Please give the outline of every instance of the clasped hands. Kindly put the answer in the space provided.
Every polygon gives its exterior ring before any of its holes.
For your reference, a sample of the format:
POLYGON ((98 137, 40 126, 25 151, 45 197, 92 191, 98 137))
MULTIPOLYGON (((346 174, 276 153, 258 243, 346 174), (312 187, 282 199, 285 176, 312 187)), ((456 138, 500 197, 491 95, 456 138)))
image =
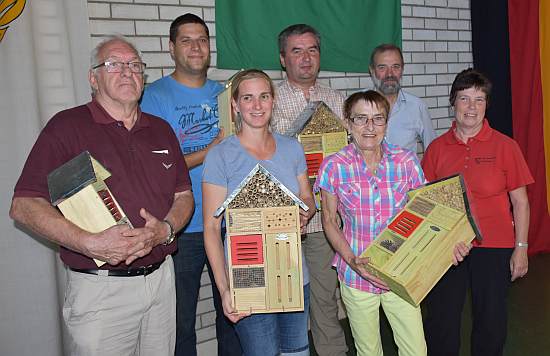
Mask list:
POLYGON ((145 256, 150 253, 155 246, 164 242, 169 234, 169 226, 164 222, 156 218, 146 210, 142 208, 139 215, 146 221, 144 227, 138 228, 131 228, 127 225, 116 225, 98 233, 88 235, 84 242, 84 251, 87 256, 106 262, 111 265, 117 265, 123 262, 128 266, 137 259, 145 256))

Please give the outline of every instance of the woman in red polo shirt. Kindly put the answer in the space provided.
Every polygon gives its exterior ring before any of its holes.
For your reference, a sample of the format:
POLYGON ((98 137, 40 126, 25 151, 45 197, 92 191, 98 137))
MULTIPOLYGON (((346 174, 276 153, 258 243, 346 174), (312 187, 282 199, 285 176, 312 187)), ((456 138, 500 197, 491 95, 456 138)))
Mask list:
POLYGON ((525 186, 534 182, 517 143, 512 139, 492 129, 485 116, 491 90, 491 83, 482 73, 468 68, 457 75, 452 85, 449 99, 455 113, 455 120, 449 131, 432 142, 425 153, 422 163, 426 178, 431 181, 458 173, 463 175, 470 193, 471 208, 481 233, 482 241, 476 244, 464 262, 451 268, 430 293, 426 300, 428 314, 424 324, 429 356, 448 356, 459 355, 460 343, 461 316, 467 289, 471 286, 473 321, 471 340, 471 355, 476 356, 502 355, 507 331, 507 296, 510 283, 528 272, 527 242, 529 221, 529 205, 525 186))

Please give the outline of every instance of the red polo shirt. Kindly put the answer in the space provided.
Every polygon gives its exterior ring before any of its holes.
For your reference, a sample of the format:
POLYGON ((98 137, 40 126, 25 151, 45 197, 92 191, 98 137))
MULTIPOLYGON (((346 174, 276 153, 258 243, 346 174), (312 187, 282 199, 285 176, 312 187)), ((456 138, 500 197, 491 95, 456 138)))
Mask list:
MULTIPOLYGON (((132 129, 128 131, 121 122, 115 120, 95 100, 87 104, 60 112, 49 121, 39 136, 27 160, 15 189, 14 197, 40 197, 50 201, 47 183, 47 175, 53 170, 86 150, 112 174, 105 182, 132 223, 134 227, 143 227, 145 222, 139 215, 140 208, 144 208, 159 219, 163 219, 172 206, 174 193, 192 189, 186 165, 178 141, 171 128, 165 121, 149 114, 138 112, 138 119, 132 129)), ((92 259, 61 246, 61 258, 69 266, 75 268, 98 268, 92 259)), ((167 246, 161 245, 157 246, 146 256, 135 261, 131 266, 145 266, 161 261, 176 249, 176 243, 167 246)), ((115 267, 106 264, 102 268, 111 269, 118 268, 125 269, 129 267, 122 263, 115 267)))
POLYGON ((515 237, 512 214, 508 192, 535 182, 525 161, 517 143, 512 139, 491 128, 485 118, 481 131, 474 137, 470 138, 466 144, 459 140, 454 133, 456 125, 453 121, 452 128, 443 135, 432 142, 428 147, 423 158, 422 163, 426 178, 431 181, 459 173, 463 174, 470 194, 470 201, 472 212, 480 230, 483 239, 479 247, 504 248, 512 248, 515 244, 515 237))

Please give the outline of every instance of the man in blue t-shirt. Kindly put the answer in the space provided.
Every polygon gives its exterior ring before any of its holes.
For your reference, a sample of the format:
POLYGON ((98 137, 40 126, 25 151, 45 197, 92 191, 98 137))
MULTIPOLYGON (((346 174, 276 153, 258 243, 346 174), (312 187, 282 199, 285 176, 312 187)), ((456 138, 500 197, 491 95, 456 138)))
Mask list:
POLYGON ((231 322, 225 318, 219 295, 210 267, 207 262, 203 238, 202 197, 201 183, 204 159, 208 150, 222 140, 223 134, 218 128, 218 111, 217 96, 222 89, 220 84, 207 78, 207 70, 210 62, 209 31, 203 20, 195 15, 188 13, 175 19, 170 26, 170 39, 169 46, 170 54, 175 63, 175 71, 169 76, 164 77, 147 86, 142 98, 141 109, 145 112, 161 117, 170 124, 179 140, 190 174, 195 202, 195 209, 192 219, 178 239, 178 252, 173 256, 176 276, 177 324, 176 355, 196 355, 196 336, 195 331, 196 309, 201 276, 205 263, 207 263, 212 285, 214 303, 216 310, 216 329, 218 344, 218 355, 241 355, 241 348, 231 322))

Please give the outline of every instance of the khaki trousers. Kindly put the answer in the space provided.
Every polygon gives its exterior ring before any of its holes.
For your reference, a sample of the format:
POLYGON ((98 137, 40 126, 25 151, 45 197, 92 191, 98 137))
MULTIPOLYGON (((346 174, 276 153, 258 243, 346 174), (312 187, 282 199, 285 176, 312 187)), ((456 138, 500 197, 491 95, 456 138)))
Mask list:
POLYGON ((167 256, 163 264, 155 271, 147 276, 119 277, 85 274, 67 269, 68 281, 63 308, 64 323, 70 337, 69 344, 71 355, 95 355, 99 356, 114 355, 120 356, 127 355, 151 356, 174 355, 176 327, 176 306, 174 269, 171 256, 167 256))
POLYGON ((310 285, 310 327, 316 352, 321 356, 341 356, 346 354, 347 348, 344 332, 338 318, 338 309, 336 293, 338 286, 338 280, 336 272, 332 265, 332 260, 334 256, 334 252, 326 238, 324 232, 308 233, 303 245, 304 254, 309 271, 310 285))

